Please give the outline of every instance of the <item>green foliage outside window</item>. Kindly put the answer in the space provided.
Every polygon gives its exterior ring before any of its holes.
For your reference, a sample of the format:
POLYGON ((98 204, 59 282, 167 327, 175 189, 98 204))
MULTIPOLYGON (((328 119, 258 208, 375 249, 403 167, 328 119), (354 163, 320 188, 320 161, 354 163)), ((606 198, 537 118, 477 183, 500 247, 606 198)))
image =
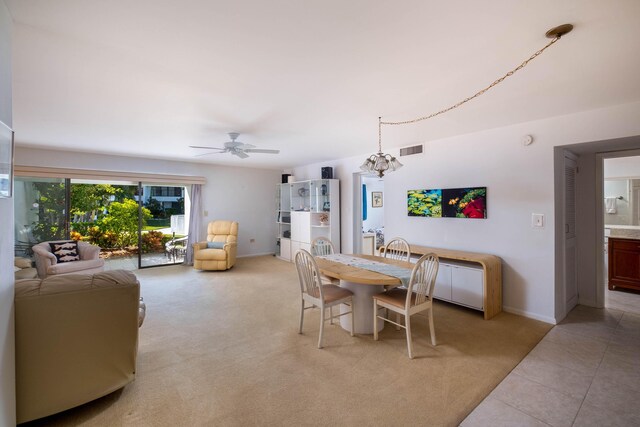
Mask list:
MULTIPOLYGON (((97 223, 98 228, 104 233, 113 233, 117 235, 116 246, 120 248, 124 248, 130 246, 137 246, 138 232, 138 203, 133 200, 127 199, 122 202, 112 202, 108 207, 108 214, 101 219, 97 223)), ((151 213, 149 209, 142 207, 142 226, 146 226, 146 221, 152 217, 151 213)))

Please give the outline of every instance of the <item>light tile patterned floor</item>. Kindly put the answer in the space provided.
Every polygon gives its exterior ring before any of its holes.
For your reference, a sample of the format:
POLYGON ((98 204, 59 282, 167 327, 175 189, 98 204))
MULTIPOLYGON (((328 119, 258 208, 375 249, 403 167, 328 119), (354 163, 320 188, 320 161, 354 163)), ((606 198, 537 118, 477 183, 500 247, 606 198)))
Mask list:
POLYGON ((621 305, 609 304, 616 308, 596 309, 579 305, 559 324, 550 331, 545 337, 505 379, 460 425, 467 427, 483 426, 640 426, 640 406, 636 404, 640 390, 640 295, 617 295, 609 296, 608 301, 623 301, 625 311, 617 309, 621 305))

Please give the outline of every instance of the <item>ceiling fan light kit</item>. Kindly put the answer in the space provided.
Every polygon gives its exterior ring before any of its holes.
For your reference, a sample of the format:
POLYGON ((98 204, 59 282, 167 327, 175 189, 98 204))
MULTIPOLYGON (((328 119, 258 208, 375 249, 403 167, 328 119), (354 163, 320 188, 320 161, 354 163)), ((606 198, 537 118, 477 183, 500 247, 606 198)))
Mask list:
POLYGON ((552 39, 549 43, 539 50, 534 53, 519 65, 502 76, 486 87, 480 90, 474 94, 448 107, 431 114, 414 119, 401 121, 383 121, 379 118, 378 152, 368 157, 360 167, 361 170, 372 173, 377 173, 379 177, 383 177, 385 172, 400 169, 403 165, 394 157, 389 154, 383 154, 381 147, 381 131, 382 125, 401 125, 410 124, 429 119, 437 116, 457 108, 471 100, 475 99, 517 72, 526 66, 531 61, 541 54, 548 48, 559 40, 564 35, 572 31, 573 24, 563 24, 552 28, 545 33, 545 36, 552 39))
POLYGON ((228 134, 231 141, 225 142, 223 147, 193 146, 189 146, 190 148, 214 150, 218 150, 217 152, 211 153, 206 153, 201 155, 225 153, 229 153, 242 159, 249 157, 249 153, 270 154, 278 154, 280 150, 268 149, 259 149, 252 145, 243 143, 235 140, 239 137, 240 133, 236 132, 229 132, 228 134))

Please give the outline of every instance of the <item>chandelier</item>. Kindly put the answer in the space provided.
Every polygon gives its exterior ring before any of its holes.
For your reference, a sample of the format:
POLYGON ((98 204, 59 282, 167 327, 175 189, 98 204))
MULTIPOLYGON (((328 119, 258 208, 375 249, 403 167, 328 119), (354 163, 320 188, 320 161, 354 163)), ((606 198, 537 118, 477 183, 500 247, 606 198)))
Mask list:
POLYGON ((568 33, 573 29, 573 25, 569 24, 563 24, 549 30, 545 33, 546 37, 552 39, 548 44, 536 52, 515 68, 496 80, 488 86, 480 90, 473 95, 466 98, 448 107, 434 113, 414 119, 402 121, 383 121, 379 116, 378 148, 378 152, 368 157, 360 167, 363 172, 376 173, 379 177, 383 177, 385 172, 400 169, 403 165, 393 156, 389 154, 383 154, 381 146, 381 133, 382 125, 401 125, 410 124, 429 119, 452 110, 483 94, 509 77, 526 66, 531 61, 541 54, 549 47, 555 43, 564 35, 568 33))
POLYGON ((361 170, 371 173, 377 173, 379 177, 383 177, 385 172, 388 170, 395 171, 403 166, 397 159, 389 154, 383 154, 381 146, 381 131, 382 121, 380 116, 379 119, 379 133, 378 144, 379 148, 377 154, 373 154, 368 158, 365 161, 360 167, 361 170))

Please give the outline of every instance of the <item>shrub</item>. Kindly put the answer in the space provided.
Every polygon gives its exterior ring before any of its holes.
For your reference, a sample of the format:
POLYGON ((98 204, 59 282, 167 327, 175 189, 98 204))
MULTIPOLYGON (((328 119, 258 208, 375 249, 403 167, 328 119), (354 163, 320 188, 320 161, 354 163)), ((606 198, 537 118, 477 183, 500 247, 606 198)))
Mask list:
POLYGON ((150 232, 143 233, 141 237, 141 247, 144 252, 164 252, 164 240, 165 236, 162 232, 156 231, 148 231, 150 232))
POLYGON ((103 248, 113 248, 117 247, 118 240, 118 236, 114 233, 109 231, 103 232, 98 226, 94 226, 89 228, 87 233, 88 237, 90 243, 97 245, 103 248))
POLYGON ((92 222, 72 222, 71 225, 72 233, 77 232, 82 235, 87 235, 88 233, 89 228, 90 228, 96 224, 92 222))
MULTIPOLYGON (((112 202, 108 208, 108 214, 98 222, 99 229, 105 233, 111 233, 115 235, 118 248, 124 248, 130 246, 137 246, 138 234, 138 219, 139 207, 136 201, 130 199, 126 199, 122 202, 112 202)), ((147 208, 142 208, 142 226, 146 226, 146 221, 151 218, 151 214, 147 208)))

